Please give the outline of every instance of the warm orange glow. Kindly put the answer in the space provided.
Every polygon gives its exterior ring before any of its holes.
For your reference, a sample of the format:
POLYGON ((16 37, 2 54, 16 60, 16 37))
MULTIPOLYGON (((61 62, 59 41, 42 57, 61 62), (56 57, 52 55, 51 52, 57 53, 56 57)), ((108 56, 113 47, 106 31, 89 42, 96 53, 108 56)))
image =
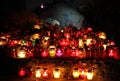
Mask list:
POLYGON ((52 58, 53 57, 56 55, 56 47, 54 46, 50 46, 49 49, 49 54, 52 58))
POLYGON ((17 58, 25 58, 26 56, 26 52, 27 54, 26 49, 25 47, 19 47, 15 50, 17 50, 17 58))
POLYGON ((60 78, 60 75, 61 73, 59 69, 55 69, 53 72, 54 78, 60 78))
POLYGON ((80 72, 81 79, 82 78, 86 78, 87 72, 83 70, 83 71, 80 72))
POLYGON ((82 39, 79 39, 79 48, 83 48, 83 44, 84 46, 83 41, 82 39))
POLYGON ((84 75, 86 75, 86 73, 87 72, 83 71, 79 74, 84 75))
POLYGON ((70 37, 70 33, 64 33, 64 35, 68 40, 70 37))
POLYGON ((50 38, 51 37, 46 37, 48 36, 44 37, 44 40, 48 41, 50 38))
POLYGON ((106 39, 106 34, 103 32, 102 31, 99 35, 99 38, 104 39, 106 39))
POLYGON ((87 78, 88 80, 92 80, 93 78, 93 72, 88 72, 87 74, 87 78))
POLYGON ((32 35, 32 39, 39 39, 39 34, 37 33, 32 35))
POLYGON ((1 41, 0 42, 0 46, 7 44, 5 43, 7 42, 1 41))
POLYGON ((78 70, 73 70, 73 73, 72 74, 74 78, 79 78, 80 74, 79 70, 77 69, 78 70))
POLYGON ((42 75, 44 77, 42 78, 47 78, 48 76, 48 75, 47 71, 44 71, 42 75))
POLYGON ((42 77, 41 76, 41 72, 40 69, 36 69, 35 73, 35 77, 38 78, 42 77))
POLYGON ((36 29, 40 29, 40 26, 38 25, 34 25, 35 30, 36 29))
POLYGON ((18 58, 25 58, 26 56, 26 52, 24 50, 20 50, 17 54, 18 58))
POLYGON ((105 50, 106 50, 107 45, 105 44, 103 44, 104 51, 105 50))
POLYGON ((86 43, 87 46, 91 44, 92 39, 88 39, 87 38, 86 43))

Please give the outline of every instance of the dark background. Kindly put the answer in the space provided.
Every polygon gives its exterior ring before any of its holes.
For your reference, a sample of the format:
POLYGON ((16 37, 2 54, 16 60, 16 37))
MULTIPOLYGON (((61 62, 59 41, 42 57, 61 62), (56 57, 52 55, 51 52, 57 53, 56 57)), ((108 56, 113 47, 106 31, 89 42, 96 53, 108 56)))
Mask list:
POLYGON ((71 5, 73 7, 77 10, 82 14, 85 16, 87 22, 91 24, 92 22, 92 26, 96 28, 97 29, 108 31, 114 32, 116 32, 114 33, 119 32, 120 26, 119 27, 120 15, 120 6, 118 1, 116 0, 11 0, 13 1, 9 0, 4 0, 0 1, 0 20, 1 20, 5 19, 6 15, 12 12, 18 11, 21 10, 33 11, 37 9, 39 6, 40 8, 40 4, 43 3, 47 6, 46 9, 52 5, 53 5, 57 3, 64 2, 71 5))

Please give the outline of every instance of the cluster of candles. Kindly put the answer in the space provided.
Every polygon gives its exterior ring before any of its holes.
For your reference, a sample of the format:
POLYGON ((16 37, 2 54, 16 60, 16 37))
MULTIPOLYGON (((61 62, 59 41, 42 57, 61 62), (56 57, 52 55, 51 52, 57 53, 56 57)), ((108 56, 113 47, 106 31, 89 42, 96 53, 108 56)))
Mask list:
MULTIPOLYGON (((107 40, 106 37, 106 33, 104 32, 94 32, 92 28, 87 28, 85 29, 83 28, 75 30, 75 28, 73 27, 64 27, 60 29, 58 29, 54 28, 54 32, 50 30, 41 31, 38 33, 36 33, 28 37, 25 37, 25 39, 16 39, 11 36, 12 37, 5 35, 7 36, 3 36, 3 34, 0 38, 1 39, 0 44, 2 46, 6 44, 8 45, 8 46, 11 50, 12 57, 17 58, 26 58, 31 57, 37 55, 37 56, 46 57, 50 56, 51 57, 77 57, 82 58, 95 56, 93 57, 99 57, 100 54, 102 58, 103 57, 107 57, 106 56, 118 58, 119 49, 118 51, 117 47, 116 49, 115 42, 111 40, 107 40), (20 49, 17 48, 22 48, 22 50, 20 49), (4 42, 3 40, 4 38, 4 42), (24 48, 26 49, 23 49, 24 48), (36 53, 38 54, 35 54, 36 53)), ((35 27, 40 27, 37 25, 35 25, 35 27)))
MULTIPOLYGON (((31 74, 32 72, 31 76, 37 78, 47 78, 45 79, 50 78, 51 78, 51 77, 56 79, 63 78, 67 78, 67 75, 66 77, 64 76, 65 74, 64 70, 66 69, 63 70, 63 69, 59 67, 60 68, 51 68, 53 69, 49 68, 42 68, 38 66, 35 68, 34 67, 34 71, 32 68, 32 70, 31 74)), ((94 76, 94 71, 92 67, 91 69, 85 68, 73 68, 67 73, 72 73, 70 74, 71 78, 78 79, 83 79, 92 80, 94 76)), ((20 68, 18 71, 19 76, 22 77, 26 76, 27 75, 27 71, 23 68, 20 68)))
MULTIPOLYGON (((107 40, 106 33, 104 32, 94 32, 92 28, 88 27, 89 28, 85 28, 77 29, 73 27, 70 27, 56 28, 56 25, 55 27, 50 25, 51 26, 47 27, 52 29, 44 29, 44 26, 43 29, 39 28, 39 25, 35 25, 35 28, 40 31, 37 33, 35 33, 29 36, 25 36, 24 38, 14 37, 13 38, 11 34, 1 34, 0 37, 0 46, 3 47, 6 45, 7 45, 9 51, 10 49, 10 56, 13 58, 20 58, 20 59, 32 57, 40 57, 44 58, 49 57, 67 57, 88 58, 92 57, 99 58, 99 56, 103 58, 104 57, 113 57, 118 59, 119 57, 119 51, 114 41, 110 40, 107 40), (52 27, 54 28, 51 28, 52 27)), ((62 68, 53 68, 53 69, 37 67, 38 68, 32 68, 31 75, 32 75, 37 78, 47 78, 51 77, 56 78, 62 78, 64 73, 65 72, 60 69, 62 68)), ((78 68, 72 68, 71 71, 71 76, 74 78, 78 78, 76 79, 83 78, 81 79, 87 78, 88 80, 92 80, 94 76, 94 72, 93 68, 89 69, 83 68, 76 67, 78 68)), ((27 75, 28 72, 27 72, 25 68, 20 68, 18 71, 19 76, 23 77, 27 75)))

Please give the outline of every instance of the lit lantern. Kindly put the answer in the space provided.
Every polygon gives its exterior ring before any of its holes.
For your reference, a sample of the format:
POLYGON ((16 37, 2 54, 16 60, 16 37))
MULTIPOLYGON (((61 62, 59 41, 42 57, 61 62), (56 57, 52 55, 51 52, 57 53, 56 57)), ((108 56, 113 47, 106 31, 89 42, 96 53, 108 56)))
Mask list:
POLYGON ((60 69, 55 69, 53 72, 54 78, 60 78, 60 73, 61 75, 60 69))
POLYGON ((62 50, 61 49, 57 49, 56 54, 56 56, 61 57, 62 55, 62 50))
POLYGON ((76 56, 76 52, 74 48, 71 53, 71 56, 74 57, 76 56))
POLYGON ((78 49, 74 50, 76 51, 76 56, 79 56, 80 52, 80 50, 78 49))
POLYGON ((87 74, 86 75, 88 80, 92 80, 93 78, 93 72, 87 72, 87 74))
POLYGON ((79 39, 79 48, 83 48, 84 46, 83 39, 79 39))
POLYGON ((10 46, 14 46, 18 44, 20 42, 17 40, 11 40, 10 42, 10 46))
POLYGON ((15 45, 19 43, 19 41, 17 40, 15 40, 13 41, 15 45))
POLYGON ((68 46, 69 42, 67 39, 61 39, 60 42, 60 46, 64 47, 68 46))
POLYGON ((34 25, 35 30, 36 29, 40 29, 40 26, 38 25, 34 25))
POLYGON ((48 55, 48 50, 43 50, 41 53, 42 58, 43 57, 47 57, 48 55))
POLYGON ((5 36, 1 36, 3 37, 0 37, 0 46, 5 46, 3 45, 7 44, 7 38, 5 36))
POLYGON ((39 68, 35 69, 35 76, 36 78, 40 78, 41 76, 41 70, 42 69, 39 68))
POLYGON ((53 44, 53 46, 49 46, 49 54, 52 58, 53 57, 56 55, 56 48, 53 44))
POLYGON ((106 34, 104 32, 100 32, 99 34, 99 38, 104 39, 106 39, 106 34))
POLYGON ((91 44, 92 38, 91 40, 90 38, 86 40, 86 45, 89 46, 91 44))
POLYGON ((80 74, 79 70, 78 69, 74 69, 72 73, 73 77, 75 78, 79 78, 80 74))
POLYGON ((22 77, 25 76, 26 73, 24 68, 20 68, 20 70, 18 70, 19 77, 20 76, 22 77))
POLYGON ((48 69, 46 68, 44 68, 44 70, 42 74, 43 79, 44 78, 48 78, 48 69))
POLYGON ((25 49, 20 47, 20 48, 17 49, 17 57, 20 58, 25 58, 26 57, 26 53, 25 49))
POLYGON ((88 29, 87 27, 87 31, 90 32, 93 30, 93 29, 89 27, 88 29))
POLYGON ((64 35, 68 40, 70 37, 70 33, 64 33, 64 35))
POLYGON ((112 41, 111 40, 110 45, 114 46, 115 44, 116 43, 112 41))
POLYGON ((106 50, 107 46, 106 44, 103 44, 104 52, 106 50))
POLYGON ((114 50, 112 49, 110 49, 108 54, 109 54, 110 57, 113 57, 114 55, 114 50))
POLYGON ((86 76, 87 72, 84 70, 83 69, 80 73, 80 77, 82 78, 86 78, 86 76))

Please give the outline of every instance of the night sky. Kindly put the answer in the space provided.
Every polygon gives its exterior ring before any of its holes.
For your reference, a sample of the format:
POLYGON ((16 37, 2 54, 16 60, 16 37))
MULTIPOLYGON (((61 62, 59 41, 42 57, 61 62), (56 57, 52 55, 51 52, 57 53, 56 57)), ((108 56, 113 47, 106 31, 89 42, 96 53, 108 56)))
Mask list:
MULTIPOLYGON (((111 35, 109 36, 115 36, 118 40, 120 37, 120 32, 119 34, 120 27, 119 23, 120 19, 120 7, 119 2, 118 2, 115 0, 11 0, 13 1, 9 0, 2 0, 0 3, 0 15, 1 13, 0 17, 1 23, 2 25, 2 21, 5 19, 6 15, 7 15, 12 12, 17 11, 23 10, 32 11, 40 10, 39 7, 40 9, 40 4, 43 3, 46 5, 46 10, 53 5, 61 2, 65 2, 65 3, 70 5, 82 14, 83 14, 86 19, 86 22, 90 24, 88 25, 96 29, 97 30, 103 30, 108 33, 111 35)), ((1 27, 2 29, 2 26, 1 27)))

